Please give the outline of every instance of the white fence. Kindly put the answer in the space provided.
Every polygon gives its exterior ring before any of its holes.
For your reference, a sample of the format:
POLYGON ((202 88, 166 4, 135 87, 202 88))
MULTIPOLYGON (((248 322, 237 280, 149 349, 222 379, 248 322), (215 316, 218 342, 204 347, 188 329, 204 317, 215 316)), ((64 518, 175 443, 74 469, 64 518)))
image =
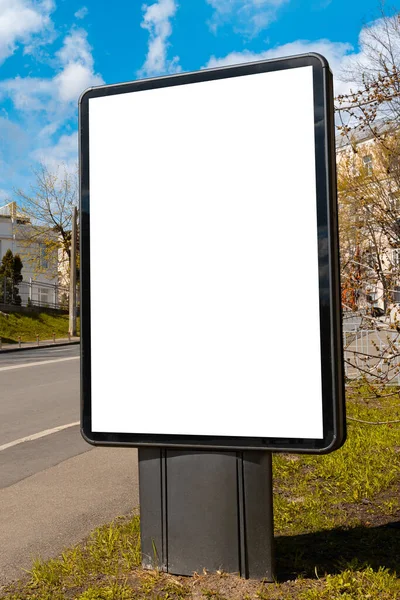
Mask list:
POLYGON ((69 295, 69 289, 65 287, 50 283, 32 280, 19 282, 18 284, 14 284, 10 278, 0 275, 0 304, 22 306, 32 306, 45 307, 55 309, 68 309, 69 295))
POLYGON ((385 328, 379 329, 359 329, 355 327, 352 331, 345 327, 343 333, 345 369, 346 378, 354 379, 364 377, 369 381, 375 381, 387 385, 400 385, 400 334, 397 330, 385 328))

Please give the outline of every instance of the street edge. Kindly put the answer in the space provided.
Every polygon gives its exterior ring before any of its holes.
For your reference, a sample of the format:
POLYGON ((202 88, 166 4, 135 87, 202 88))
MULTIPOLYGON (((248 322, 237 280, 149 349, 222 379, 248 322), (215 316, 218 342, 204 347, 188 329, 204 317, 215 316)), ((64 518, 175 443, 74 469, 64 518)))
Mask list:
POLYGON ((80 344, 80 340, 75 341, 47 344, 37 346, 10 348, 2 348, 0 351, 0 355, 3 353, 17 352, 30 350, 51 348, 67 346, 80 344))

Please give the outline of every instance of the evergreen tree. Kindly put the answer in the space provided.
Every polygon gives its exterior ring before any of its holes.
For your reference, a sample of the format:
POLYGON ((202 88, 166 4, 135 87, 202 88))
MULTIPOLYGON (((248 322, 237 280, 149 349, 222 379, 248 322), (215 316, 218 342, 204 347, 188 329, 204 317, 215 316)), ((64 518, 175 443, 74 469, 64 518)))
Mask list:
POLYGON ((22 281, 23 277, 21 273, 23 266, 20 256, 16 253, 15 257, 9 248, 3 257, 0 267, 0 301, 7 304, 12 304, 21 305, 21 298, 19 295, 19 283, 22 281))

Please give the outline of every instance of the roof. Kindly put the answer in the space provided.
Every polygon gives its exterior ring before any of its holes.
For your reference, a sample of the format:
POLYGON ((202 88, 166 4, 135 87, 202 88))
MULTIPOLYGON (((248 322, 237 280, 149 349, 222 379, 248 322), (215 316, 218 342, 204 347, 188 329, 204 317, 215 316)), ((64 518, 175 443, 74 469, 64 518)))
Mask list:
POLYGON ((18 211, 16 202, 10 202, 0 208, 0 217, 12 218, 18 218, 26 220, 26 216, 19 212, 18 211))
MULTIPOLYGON (((351 132, 347 135, 341 135, 340 133, 336 135, 336 149, 344 148, 353 144, 357 144, 371 140, 375 137, 374 133, 371 129, 359 126, 351 130, 351 132)), ((388 133, 398 128, 397 124, 389 123, 385 120, 382 119, 375 122, 374 127, 376 129, 376 133, 380 134, 384 133, 388 133)))

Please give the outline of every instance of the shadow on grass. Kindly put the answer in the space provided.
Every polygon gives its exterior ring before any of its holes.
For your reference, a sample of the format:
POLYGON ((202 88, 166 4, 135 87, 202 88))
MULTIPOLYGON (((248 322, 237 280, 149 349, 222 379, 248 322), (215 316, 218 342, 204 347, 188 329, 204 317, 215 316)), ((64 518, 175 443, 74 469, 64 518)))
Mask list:
POLYGON ((3 336, 1 336, 1 339, 2 343, 7 344, 14 344, 18 343, 18 341, 14 339, 10 338, 7 338, 3 336))
POLYGON ((370 565, 374 570, 383 567, 397 572, 400 578, 400 520, 388 524, 375 527, 358 527, 351 529, 336 529, 294 536, 284 536, 276 537, 276 552, 278 580, 282 582, 299 576, 312 577, 338 573, 346 568, 362 568, 370 565))

